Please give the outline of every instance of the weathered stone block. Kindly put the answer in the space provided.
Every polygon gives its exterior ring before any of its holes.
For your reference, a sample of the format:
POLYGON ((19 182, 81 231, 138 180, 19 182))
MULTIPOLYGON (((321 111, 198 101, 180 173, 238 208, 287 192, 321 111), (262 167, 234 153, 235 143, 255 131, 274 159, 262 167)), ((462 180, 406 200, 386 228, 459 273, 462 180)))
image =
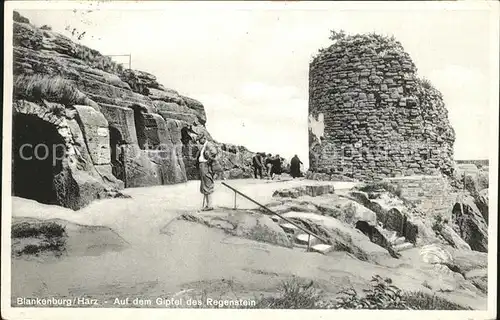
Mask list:
POLYGON ((78 114, 78 118, 84 134, 86 143, 93 163, 96 165, 110 164, 110 151, 109 134, 108 123, 103 114, 100 112, 89 106, 74 105, 75 108, 78 114))

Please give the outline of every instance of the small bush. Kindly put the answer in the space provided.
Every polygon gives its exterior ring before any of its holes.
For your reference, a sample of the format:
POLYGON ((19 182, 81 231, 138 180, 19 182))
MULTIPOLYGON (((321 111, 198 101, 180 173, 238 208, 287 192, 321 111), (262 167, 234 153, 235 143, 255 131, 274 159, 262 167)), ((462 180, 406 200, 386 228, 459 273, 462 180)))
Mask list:
POLYGON ((462 306, 435 295, 431 295, 423 292, 407 292, 403 294, 403 298, 406 302, 412 309, 417 310, 472 310, 472 308, 462 306))
POLYGON ((13 225, 11 229, 11 238, 30 238, 28 237, 36 238, 43 237, 48 238, 63 237, 66 233, 64 227, 54 222, 46 223, 39 225, 34 225, 27 222, 17 224, 13 225))
POLYGON ((345 39, 346 35, 345 31, 343 30, 338 31, 332 30, 331 29, 329 39, 333 41, 342 40, 340 39, 345 39))
POLYGON ((442 217, 442 216, 438 214, 439 215, 434 216, 434 221, 432 227, 433 230, 437 232, 440 232, 442 229, 445 222, 442 217))
POLYGON ((27 245, 21 250, 14 252, 17 256, 26 255, 37 255, 43 252, 47 252, 48 251, 52 252, 56 256, 61 256, 65 250, 64 246, 66 242, 64 238, 59 238, 55 239, 47 240, 42 241, 39 245, 35 245, 31 244, 27 245))
POLYGON ((18 256, 24 255, 38 255, 39 253, 49 251, 53 253, 57 256, 60 256, 65 249, 66 239, 66 232, 64 227, 54 222, 38 224, 33 224, 26 222, 12 225, 11 237, 15 239, 18 238, 33 238, 40 239, 34 244, 29 244, 20 249, 13 249, 12 253, 18 256))
POLYGON ((422 82, 422 87, 424 87, 426 89, 434 89, 434 87, 429 79, 424 78, 420 81, 422 82))
POLYGON ((320 290, 315 288, 313 282, 306 283, 293 279, 283 283, 279 297, 273 297, 261 298, 257 303, 256 308, 296 309, 311 309, 315 308, 328 309, 377 309, 381 310, 388 309, 413 310, 471 310, 471 308, 465 307, 437 296, 418 291, 416 292, 411 291, 406 292, 395 286, 390 278, 383 278, 378 275, 374 275, 371 281, 371 288, 363 290, 365 294, 361 295, 353 288, 344 289, 335 301, 328 300, 320 290))
POLYGON ((372 288, 364 290, 365 294, 365 297, 360 297, 354 289, 349 289, 342 292, 343 296, 339 297, 336 307, 338 309, 409 309, 403 298, 403 291, 392 284, 392 280, 388 278, 384 279, 378 275, 376 275, 371 279, 372 288))
POLYGON ((30 23, 29 19, 28 19, 20 14, 19 12, 15 11, 13 11, 13 21, 23 23, 30 23))
POLYGON ((75 48, 75 56, 88 64, 92 67, 111 73, 120 73, 124 70, 122 65, 113 61, 111 57, 103 55, 97 51, 82 45, 77 45, 75 48))

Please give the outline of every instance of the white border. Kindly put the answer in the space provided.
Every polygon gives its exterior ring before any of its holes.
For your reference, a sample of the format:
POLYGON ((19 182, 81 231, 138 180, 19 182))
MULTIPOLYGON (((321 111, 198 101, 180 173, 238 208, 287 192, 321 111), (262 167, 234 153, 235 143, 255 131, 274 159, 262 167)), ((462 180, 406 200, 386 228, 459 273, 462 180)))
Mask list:
POLYGON ((256 317, 268 317, 278 319, 330 318, 335 317, 343 318, 398 319, 426 318, 453 319, 495 319, 497 272, 496 263, 497 241, 497 210, 498 145, 499 67, 499 3, 495 1, 479 2, 434 2, 308 2, 172 2, 97 2, 57 1, 7 1, 4 7, 4 87, 3 134, 2 177, 2 238, 1 299, 2 319, 83 319, 91 317, 113 318, 122 320, 143 316, 153 319, 160 318, 174 318, 187 317, 213 319, 229 318, 252 319, 256 317), (361 11, 374 10, 490 10, 491 26, 491 65, 496 67, 491 68, 490 81, 491 87, 490 142, 490 201, 488 273, 488 311, 385 311, 355 310, 350 311, 334 310, 234 310, 192 309, 188 310, 176 309, 125 309, 103 308, 96 309, 80 308, 14 308, 10 307, 11 243, 10 236, 11 214, 11 176, 11 130, 12 108, 12 10, 40 9, 91 9, 108 10, 163 9, 167 8, 172 9, 201 10, 222 10, 228 8, 250 10, 262 9, 279 10, 357 10, 361 11))

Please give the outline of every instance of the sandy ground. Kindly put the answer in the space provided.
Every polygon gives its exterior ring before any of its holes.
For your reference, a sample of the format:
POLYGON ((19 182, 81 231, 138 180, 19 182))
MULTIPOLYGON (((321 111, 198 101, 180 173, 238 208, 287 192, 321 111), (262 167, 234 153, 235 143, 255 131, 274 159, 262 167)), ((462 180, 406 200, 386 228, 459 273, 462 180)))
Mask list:
MULTIPOLYGON (((13 216, 22 217, 62 218, 76 223, 109 226, 131 244, 127 249, 117 252, 108 252, 98 256, 80 256, 42 262, 13 259, 12 268, 12 297, 89 296, 97 299, 102 307, 120 307, 113 304, 115 298, 132 298, 136 297, 154 300, 158 297, 170 297, 188 292, 190 297, 201 295, 215 299, 224 298, 232 299, 243 298, 254 299, 261 294, 275 294, 281 282, 294 276, 314 280, 326 290, 334 293, 348 286, 363 289, 374 274, 391 277, 398 286, 407 289, 427 290, 422 285, 422 279, 433 281, 433 274, 404 264, 399 269, 378 266, 357 260, 342 252, 329 256, 290 249, 226 235, 220 230, 208 228, 199 224, 177 220, 173 221, 180 213, 195 212, 202 206, 198 180, 184 184, 130 189, 124 191, 133 197, 129 199, 109 199, 97 201, 77 212, 58 207, 42 205, 33 201, 17 198, 13 199, 13 216), (166 235, 158 232, 168 224, 166 235)), ((231 180, 226 182, 264 204, 271 201, 273 190, 305 184, 300 180, 276 182, 253 180, 231 180)), ((215 205, 221 207, 233 207, 234 193, 217 182, 214 198, 215 205)), ((479 309, 486 308, 486 299, 478 299, 475 295, 463 292, 453 293, 457 300, 479 309)), ((256 208, 250 201, 237 197, 238 208, 256 208)), ((336 189, 352 188, 353 183, 335 182, 336 189)), ((307 181, 308 184, 333 183, 307 181)))

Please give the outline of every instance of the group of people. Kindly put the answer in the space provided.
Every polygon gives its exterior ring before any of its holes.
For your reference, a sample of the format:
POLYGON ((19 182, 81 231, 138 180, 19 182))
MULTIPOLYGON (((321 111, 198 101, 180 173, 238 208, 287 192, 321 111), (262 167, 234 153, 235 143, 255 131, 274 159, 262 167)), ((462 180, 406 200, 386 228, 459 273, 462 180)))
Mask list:
MULTIPOLYGON (((252 157, 252 162, 254 170, 254 177, 262 179, 263 177, 263 172, 265 172, 268 179, 272 179, 276 176, 280 176, 283 172, 282 163, 282 159, 279 154, 274 155, 262 153, 257 153, 252 157)), ((293 178, 300 177, 301 175, 300 166, 302 163, 296 154, 291 160, 290 165, 290 173, 293 178)))
POLYGON ((274 155, 262 153, 256 153, 252 158, 252 163, 254 170, 254 177, 262 179, 263 177, 263 173, 265 173, 268 179, 272 179, 276 175, 281 175, 282 171, 282 162, 281 158, 278 154, 274 155))

